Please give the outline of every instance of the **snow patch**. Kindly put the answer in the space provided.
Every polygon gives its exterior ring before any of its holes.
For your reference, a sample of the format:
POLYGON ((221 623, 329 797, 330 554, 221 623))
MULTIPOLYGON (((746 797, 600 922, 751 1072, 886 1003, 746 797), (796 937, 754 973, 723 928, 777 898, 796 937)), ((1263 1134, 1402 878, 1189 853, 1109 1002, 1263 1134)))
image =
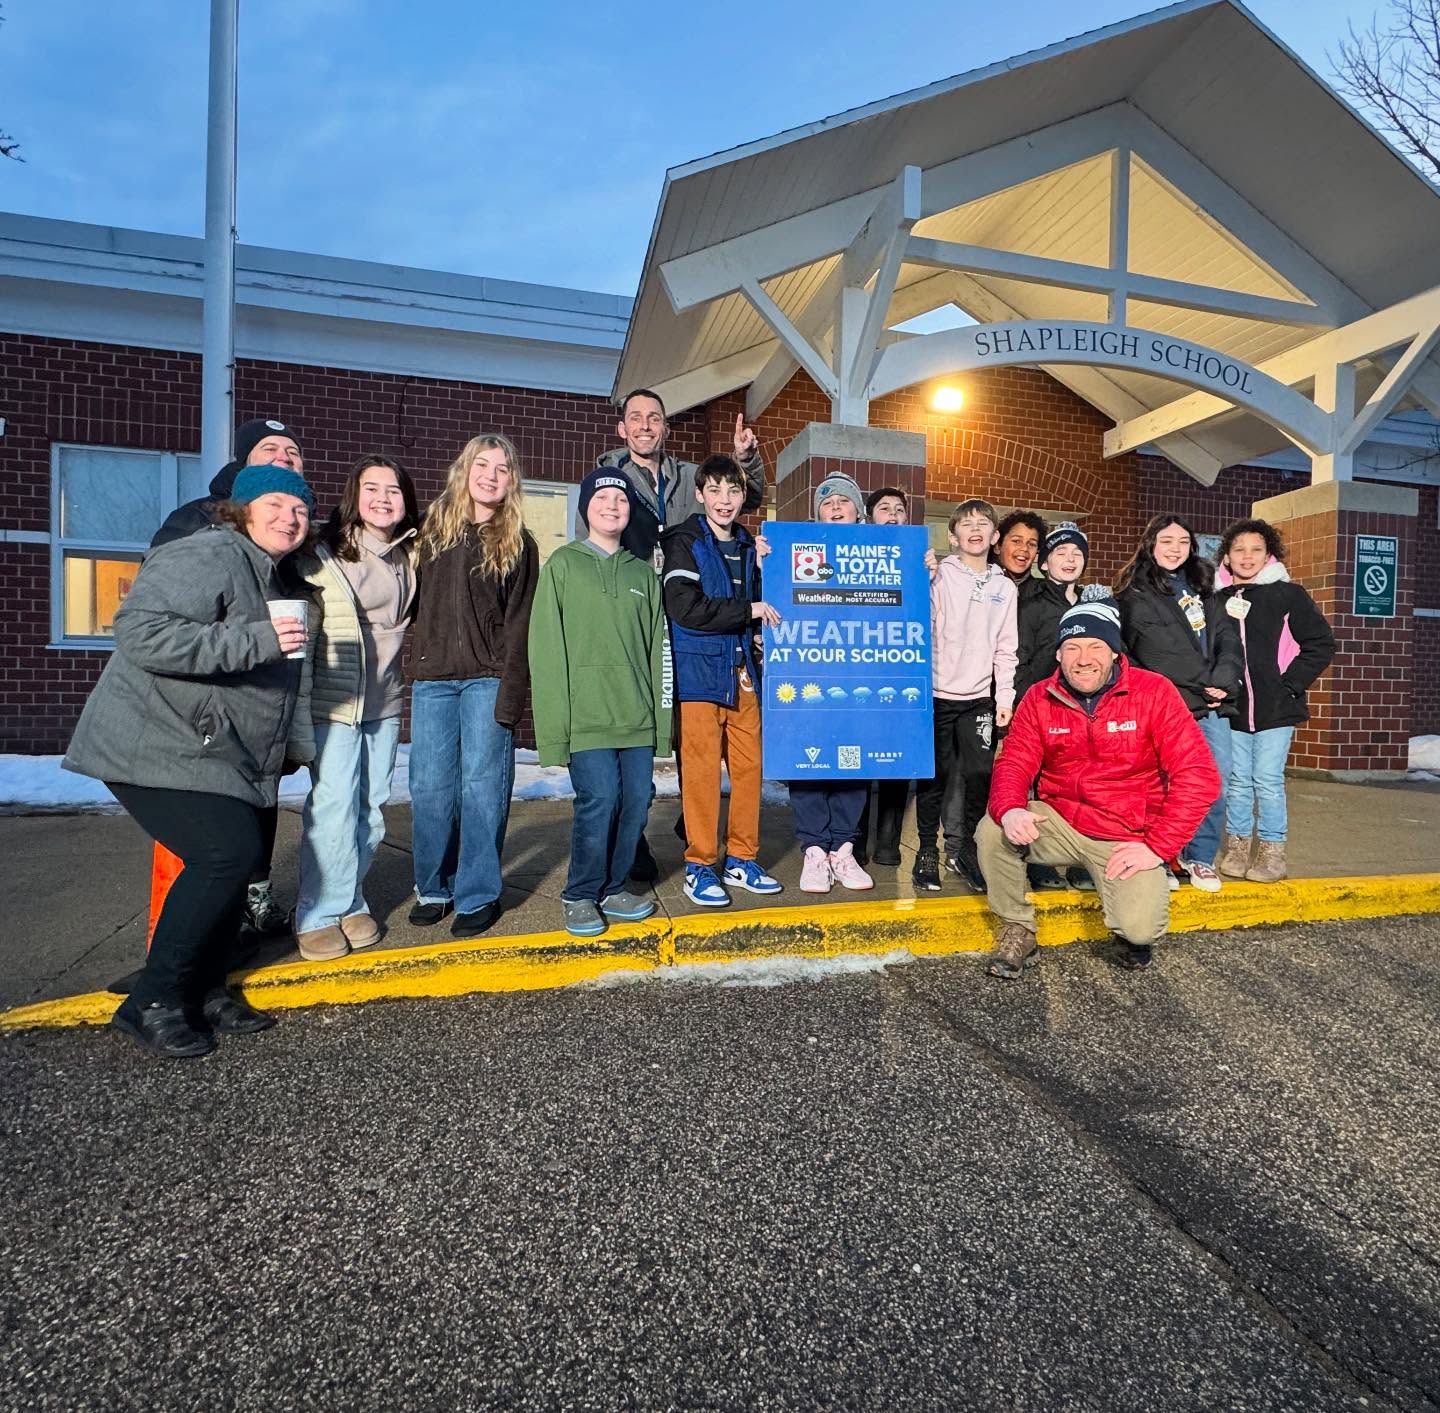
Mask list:
POLYGON ((1408 778, 1414 780, 1429 781, 1440 780, 1440 735, 1424 735, 1411 738, 1409 744, 1408 778))
MULTIPOLYGON (((114 812, 121 808, 101 782, 61 769, 61 756, 0 755, 0 807, 8 810, 114 812)), ((515 751, 515 773, 512 801, 571 800, 574 794, 567 767, 541 767, 535 750, 519 749, 515 751)), ((310 790, 310 773, 303 768, 284 777, 279 786, 279 802, 295 809, 302 806, 310 790)), ((410 799, 408 762, 411 746, 403 743, 398 750, 389 803, 408 803, 410 799)), ((679 782, 673 757, 656 761, 654 779, 657 798, 679 799, 679 782)), ((787 804, 788 792, 782 783, 766 781, 761 796, 767 804, 787 804)), ((728 794, 728 775, 721 788, 728 794)))
POLYGON ((817 983, 836 976, 881 972, 892 966, 915 961, 914 954, 904 949, 895 949, 881 956, 852 954, 829 958, 782 957, 709 963, 680 964, 646 972, 619 971, 605 974, 580 986, 605 989, 630 985, 659 984, 670 986, 709 986, 724 989, 753 988, 771 988, 803 982, 817 983))

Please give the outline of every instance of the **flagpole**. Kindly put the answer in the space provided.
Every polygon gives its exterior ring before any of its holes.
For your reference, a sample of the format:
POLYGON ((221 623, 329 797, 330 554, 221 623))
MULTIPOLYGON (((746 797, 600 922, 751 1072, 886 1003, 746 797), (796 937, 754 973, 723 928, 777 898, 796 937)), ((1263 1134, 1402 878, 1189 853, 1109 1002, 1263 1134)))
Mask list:
POLYGON ((209 477, 231 459, 234 418, 233 394, 236 195, 237 74, 238 0, 211 0, 207 142, 204 298, 202 344, 202 472, 209 477))

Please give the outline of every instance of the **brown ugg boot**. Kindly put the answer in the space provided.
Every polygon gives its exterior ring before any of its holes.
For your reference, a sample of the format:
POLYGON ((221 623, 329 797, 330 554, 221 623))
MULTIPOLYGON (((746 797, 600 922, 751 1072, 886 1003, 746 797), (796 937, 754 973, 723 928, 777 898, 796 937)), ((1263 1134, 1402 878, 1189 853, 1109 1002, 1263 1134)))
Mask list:
POLYGON ((1248 836, 1240 836, 1227 833, 1224 838, 1222 853, 1217 863, 1218 871, 1225 876, 1237 878, 1245 878, 1250 865, 1252 838, 1248 836))
POLYGON ((1248 880, 1263 883, 1273 883, 1284 879, 1287 875, 1284 842, 1269 842, 1261 841, 1258 845, 1254 862, 1244 875, 1248 880))

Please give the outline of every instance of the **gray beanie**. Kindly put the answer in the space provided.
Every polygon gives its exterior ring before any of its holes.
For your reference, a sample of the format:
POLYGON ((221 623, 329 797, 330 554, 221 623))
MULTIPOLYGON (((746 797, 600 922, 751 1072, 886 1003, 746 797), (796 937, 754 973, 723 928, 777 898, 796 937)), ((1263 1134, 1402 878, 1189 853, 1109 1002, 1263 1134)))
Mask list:
POLYGON ((813 519, 818 520, 821 505, 824 500, 837 494, 845 496, 855 505, 858 522, 866 519, 863 493, 853 478, 842 473, 833 473, 826 476, 815 490, 813 500, 813 519))

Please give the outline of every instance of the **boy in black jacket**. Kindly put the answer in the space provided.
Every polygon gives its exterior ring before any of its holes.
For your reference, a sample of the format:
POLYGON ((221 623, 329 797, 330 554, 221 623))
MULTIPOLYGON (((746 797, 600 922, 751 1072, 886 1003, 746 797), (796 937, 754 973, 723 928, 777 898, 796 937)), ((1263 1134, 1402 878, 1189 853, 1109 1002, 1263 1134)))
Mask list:
POLYGON ((1045 578, 1030 581, 1021 594, 1018 606, 1019 640, 1015 684, 1017 708, 1029 688, 1053 675, 1057 668, 1055 645, 1060 617, 1079 600, 1079 581, 1084 575, 1089 556, 1088 539, 1076 524, 1067 521, 1060 524, 1045 537, 1038 564, 1045 578))
MULTIPOLYGON (((1045 536, 1037 563, 1045 578, 1025 580, 1018 603, 1018 628, 1019 640, 1015 684, 1017 710, 1028 689, 1050 678, 1057 669, 1056 646, 1060 617, 1079 600, 1079 580, 1084 574, 1089 558, 1088 539, 1074 522, 1062 522, 1045 536)), ((1070 868, 1065 879, 1050 865, 1028 864, 1027 873, 1030 889, 1058 889, 1067 885, 1091 892, 1095 886, 1085 868, 1070 868)))
POLYGON ((755 635, 761 623, 778 624, 780 613, 760 600, 760 580, 754 539, 737 521, 746 497, 746 476, 733 458, 714 454, 695 469, 694 485, 703 510, 662 535, 664 609, 669 619, 678 708, 682 815, 686 832, 684 893, 700 906, 723 907, 731 902, 725 884, 759 894, 779 893, 782 886, 757 864, 762 775, 759 698, 760 654, 755 635), (722 883, 718 837, 722 761, 730 772, 731 792, 722 883))

